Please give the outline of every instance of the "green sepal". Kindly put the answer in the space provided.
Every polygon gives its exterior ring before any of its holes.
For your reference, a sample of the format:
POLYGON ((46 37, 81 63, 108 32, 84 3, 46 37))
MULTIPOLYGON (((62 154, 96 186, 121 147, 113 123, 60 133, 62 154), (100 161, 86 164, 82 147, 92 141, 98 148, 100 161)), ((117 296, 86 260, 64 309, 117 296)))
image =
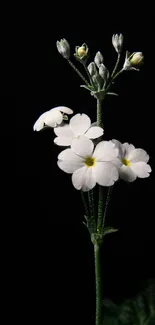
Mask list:
POLYGON ((117 232, 119 229, 116 229, 112 227, 105 227, 103 231, 103 236, 107 235, 108 234, 117 232))

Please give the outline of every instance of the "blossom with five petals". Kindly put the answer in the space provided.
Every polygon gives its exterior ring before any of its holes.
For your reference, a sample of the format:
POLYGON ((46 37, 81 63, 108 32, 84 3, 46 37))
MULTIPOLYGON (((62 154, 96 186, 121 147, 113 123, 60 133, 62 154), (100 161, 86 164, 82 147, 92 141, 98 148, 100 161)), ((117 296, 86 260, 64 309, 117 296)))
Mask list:
POLYGON ((90 118, 85 114, 77 114, 70 119, 70 123, 59 127, 54 128, 54 131, 57 136, 54 140, 54 141, 57 145, 64 146, 70 146, 72 142, 73 139, 81 135, 84 135, 91 139, 95 139, 103 135, 104 132, 102 128, 97 126, 93 126, 92 127, 90 118))
POLYGON ((113 162, 118 155, 118 150, 115 145, 112 141, 103 141, 99 142, 94 150, 94 142, 85 136, 82 135, 72 141, 71 148, 63 150, 58 156, 58 167, 67 173, 72 174, 72 182, 74 186, 77 190, 88 191, 95 187, 96 183, 103 186, 112 186, 118 178, 118 171, 116 167, 113 162))
POLYGON ((151 168, 149 164, 146 163, 149 161, 149 156, 145 150, 139 148, 137 149, 131 144, 127 143, 123 143, 123 144, 117 140, 114 139, 112 140, 118 150, 119 150, 118 157, 115 162, 115 164, 118 168, 118 171, 121 179, 125 180, 123 181, 133 182, 137 177, 141 178, 145 178, 150 176, 151 168))

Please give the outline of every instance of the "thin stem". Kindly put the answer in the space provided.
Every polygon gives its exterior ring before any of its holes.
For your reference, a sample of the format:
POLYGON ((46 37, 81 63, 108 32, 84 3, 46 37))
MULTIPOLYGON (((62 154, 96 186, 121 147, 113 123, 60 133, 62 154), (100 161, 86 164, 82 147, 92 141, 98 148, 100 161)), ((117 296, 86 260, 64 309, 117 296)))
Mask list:
POLYGON ((99 99, 97 99, 97 126, 103 127, 102 126, 102 101, 99 99))
POLYGON ((107 93, 111 86, 113 82, 124 70, 125 69, 121 69, 118 73, 115 74, 109 83, 106 89, 105 88, 105 93, 107 93))
POLYGON ((113 188, 113 186, 110 186, 108 189, 106 200, 104 212, 102 224, 102 231, 103 233, 105 222, 105 220, 107 213, 110 200, 113 188))
POLYGON ((103 210, 103 190, 102 186, 99 186, 99 191, 98 206, 98 214, 97 227, 97 231, 99 234, 102 226, 103 210))
POLYGON ((94 83, 88 69, 85 62, 83 62, 83 65, 86 72, 90 81, 91 84, 94 88, 94 83))
POLYGON ((101 277, 100 260, 100 246, 96 244, 94 246, 94 251, 95 265, 95 269, 96 287, 96 325, 101 325, 102 321, 102 294, 101 281, 101 277))
POLYGON ((114 75, 113 80, 115 80, 124 70, 125 69, 121 69, 119 72, 114 75))
POLYGON ((89 210, 88 206, 87 201, 83 192, 82 190, 81 192, 81 196, 85 211, 86 216, 89 217, 89 210))
POLYGON ((89 202, 90 212, 91 218, 93 216, 95 219, 95 210, 94 199, 94 195, 93 190, 90 190, 88 193, 88 198, 89 202))
POLYGON ((89 84, 85 77, 81 74, 81 73, 69 59, 68 62, 71 66, 76 72, 84 82, 88 87, 89 85, 89 84))
POLYGON ((115 66, 111 75, 111 77, 112 79, 117 69, 120 59, 120 54, 118 53, 117 61, 116 62, 115 66))

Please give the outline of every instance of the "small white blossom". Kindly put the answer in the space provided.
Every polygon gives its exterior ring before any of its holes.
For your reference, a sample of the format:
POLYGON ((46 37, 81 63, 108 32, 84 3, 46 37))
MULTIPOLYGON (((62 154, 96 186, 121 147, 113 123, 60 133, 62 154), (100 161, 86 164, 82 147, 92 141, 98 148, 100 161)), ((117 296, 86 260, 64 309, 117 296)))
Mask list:
POLYGON ((63 106, 58 106, 42 114, 35 123, 33 127, 34 132, 35 131, 39 131, 44 128, 45 125, 51 127, 56 127, 56 126, 61 124, 63 120, 63 113, 70 114, 74 113, 73 112, 70 108, 63 106))
POLYGON ((117 140, 112 140, 115 144, 116 148, 118 148, 119 152, 118 157, 115 162, 115 164, 118 168, 119 174, 121 179, 125 180, 123 181, 133 182, 137 177, 141 178, 145 178, 150 176, 151 168, 149 164, 146 163, 149 161, 149 156, 146 152, 145 150, 138 148, 137 150, 132 144, 126 143, 123 144, 117 140))
POLYGON ((89 117, 85 114, 77 114, 71 118, 69 124, 66 124, 62 126, 54 128, 54 131, 57 136, 54 140, 54 142, 58 145, 63 146, 67 146, 71 145, 73 139, 81 135, 84 135, 91 139, 95 139, 103 135, 104 132, 102 128, 97 126, 91 126, 91 121, 89 117))
POLYGON ((114 34, 112 37, 112 43, 117 53, 120 53, 122 49, 123 41, 123 35, 122 34, 118 35, 119 34, 114 34))
POLYGON ((118 154, 118 150, 115 145, 112 141, 102 141, 98 144, 94 151, 94 143, 89 139, 85 136, 82 135, 72 141, 71 148, 63 150, 58 157, 58 164, 59 168, 68 173, 72 174, 72 182, 74 186, 77 190, 88 191, 94 187, 97 183, 103 186, 112 186, 118 178, 118 171, 113 162, 116 158, 118 154))
POLYGON ((97 67, 99 68, 100 64, 104 63, 103 62, 103 57, 100 51, 98 51, 95 56, 94 61, 97 67))

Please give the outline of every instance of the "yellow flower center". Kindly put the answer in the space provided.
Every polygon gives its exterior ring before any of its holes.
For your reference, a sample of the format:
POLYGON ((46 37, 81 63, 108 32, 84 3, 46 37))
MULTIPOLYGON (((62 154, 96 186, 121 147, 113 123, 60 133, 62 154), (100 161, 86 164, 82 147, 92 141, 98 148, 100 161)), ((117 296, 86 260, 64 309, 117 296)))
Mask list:
POLYGON ((92 157, 87 157, 85 161, 85 163, 88 168, 93 167, 96 163, 96 159, 92 157))
POLYGON ((130 161, 126 159, 122 159, 122 163, 127 166, 130 166, 131 165, 130 161))
POLYGON ((82 46, 78 48, 77 53, 79 57, 83 57, 83 56, 87 55, 87 53, 84 46, 82 46))

